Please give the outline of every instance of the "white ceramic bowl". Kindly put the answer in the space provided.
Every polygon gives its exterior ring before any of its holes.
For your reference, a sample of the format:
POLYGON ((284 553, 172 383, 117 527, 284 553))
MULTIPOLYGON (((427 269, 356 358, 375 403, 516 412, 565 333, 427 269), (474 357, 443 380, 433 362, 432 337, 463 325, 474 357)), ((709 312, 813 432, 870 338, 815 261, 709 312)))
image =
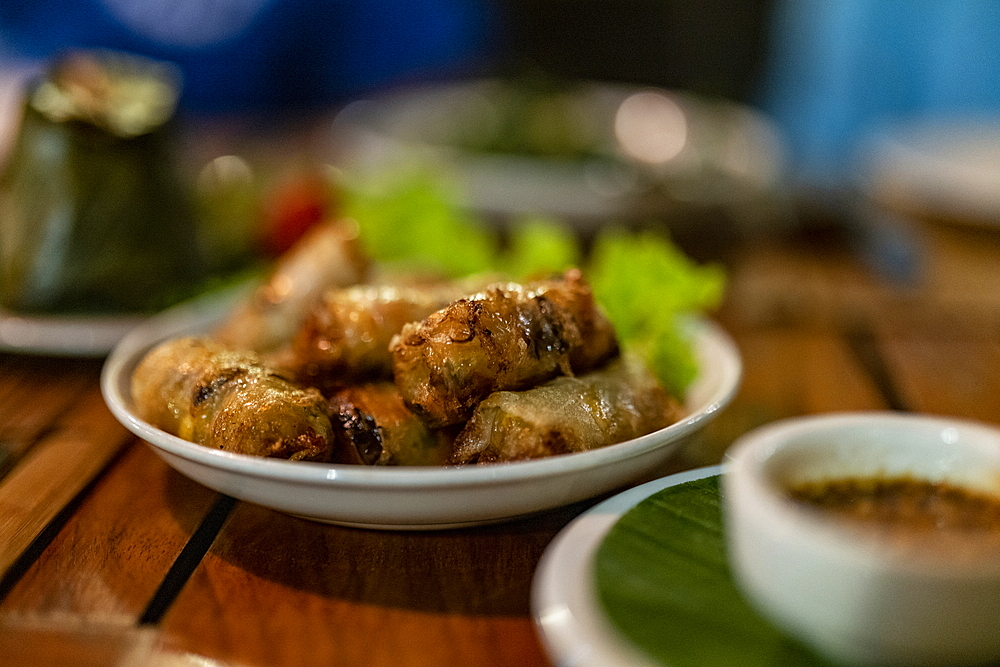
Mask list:
POLYGON ((129 430, 149 443, 166 462, 185 475, 217 491, 287 513, 319 521, 386 529, 434 529, 494 522, 549 509, 594 497, 652 476, 733 397, 741 377, 741 360, 735 345, 721 329, 705 319, 692 322, 700 373, 686 395, 687 416, 677 423, 642 437, 596 450, 529 461, 480 466, 409 468, 373 467, 296 462, 247 456, 203 447, 165 433, 136 417, 130 394, 130 376, 142 356, 157 343, 170 337, 205 331, 225 313, 226 304, 205 300, 174 309, 145 323, 127 336, 108 358, 102 372, 102 392, 111 411, 129 430))
POLYGON ((1000 551, 968 559, 936 558, 897 548, 792 501, 785 490, 804 482, 850 477, 895 477, 908 475, 934 482, 945 482, 1000 496, 1000 430, 967 421, 883 412, 834 414, 781 421, 750 433, 735 443, 724 461, 723 494, 729 556, 735 577, 751 603, 777 624, 835 660, 849 664, 890 665, 969 665, 1000 660, 1000 551))

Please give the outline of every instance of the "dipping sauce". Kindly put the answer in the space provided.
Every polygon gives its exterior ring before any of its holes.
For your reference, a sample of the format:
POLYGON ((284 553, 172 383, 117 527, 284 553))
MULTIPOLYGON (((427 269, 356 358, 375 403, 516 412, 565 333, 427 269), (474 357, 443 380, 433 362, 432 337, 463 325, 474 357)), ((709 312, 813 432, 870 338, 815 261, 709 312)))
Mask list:
POLYGON ((840 520, 844 525, 874 535, 908 551, 918 551, 932 557, 945 551, 950 558, 975 557, 993 553, 1000 556, 1000 497, 945 482, 935 482, 909 477, 892 478, 847 478, 805 483, 788 490, 789 495, 798 502, 805 503, 840 520))

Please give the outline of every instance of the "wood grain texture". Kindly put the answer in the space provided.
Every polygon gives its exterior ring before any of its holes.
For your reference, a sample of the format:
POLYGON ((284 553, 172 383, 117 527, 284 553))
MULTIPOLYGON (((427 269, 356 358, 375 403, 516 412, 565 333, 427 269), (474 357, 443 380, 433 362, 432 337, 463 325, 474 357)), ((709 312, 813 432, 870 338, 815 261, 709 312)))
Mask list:
POLYGON ((106 408, 95 380, 87 390, 76 396, 72 406, 65 415, 59 415, 50 430, 10 472, 0 485, 0 573, 5 572, 57 514, 82 490, 87 486, 130 437, 126 430, 117 422, 106 408))
POLYGON ((874 273, 849 249, 835 243, 820 246, 776 241, 742 249, 733 265, 728 297, 737 319, 744 326, 764 326, 777 323, 814 328, 890 319, 905 327, 939 327, 958 326, 996 331, 1000 326, 1000 274, 996 269, 1000 256, 1000 235, 974 230, 928 225, 918 227, 915 235, 919 262, 912 280, 903 283, 891 282, 874 273))
POLYGON ((101 478, 55 537, 0 604, 0 615, 42 618, 70 617, 95 624, 135 625, 167 572, 217 497, 215 493, 185 478, 171 469, 143 443, 135 441, 111 470, 101 478))
MULTIPOLYGON (((19 619, 0 619, 0 662, 7 667, 151 667, 155 664, 170 665, 166 662, 155 663, 157 646, 155 630, 73 623, 41 623, 19 619)), ((174 662, 175 666, 183 666, 184 662, 174 662)))
POLYGON ((0 479, 79 398, 94 383, 99 371, 99 364, 93 360, 62 360, 0 355, 0 465, 0 479))
POLYGON ((776 327, 758 329, 738 329, 733 332, 734 341, 740 350, 743 363, 743 375, 740 388, 732 404, 722 411, 693 444, 682 452, 680 458, 686 468, 718 464, 734 440, 745 433, 774 420, 828 411, 885 409, 886 403, 871 378, 859 364, 844 337, 835 331, 776 327))
POLYGON ((914 411, 953 416, 1000 424, 1000 343, 996 340, 971 339, 953 336, 937 337, 910 335, 897 333, 884 336, 881 340, 882 349, 902 394, 914 411))
POLYGON ((884 405, 871 381, 859 366, 843 337, 833 332, 819 332, 771 329, 741 336, 739 340, 746 370, 739 397, 740 401, 764 406, 775 415, 789 416, 828 411, 874 409, 884 405))
POLYGON ((217 540, 161 624, 165 637, 182 640, 182 649, 228 661, 251 662, 255 659, 270 665, 546 665, 530 615, 529 602, 531 578, 540 555, 555 533, 589 504, 580 504, 531 519, 491 527, 423 533, 370 531, 318 524, 293 518, 247 504, 238 505, 217 540))

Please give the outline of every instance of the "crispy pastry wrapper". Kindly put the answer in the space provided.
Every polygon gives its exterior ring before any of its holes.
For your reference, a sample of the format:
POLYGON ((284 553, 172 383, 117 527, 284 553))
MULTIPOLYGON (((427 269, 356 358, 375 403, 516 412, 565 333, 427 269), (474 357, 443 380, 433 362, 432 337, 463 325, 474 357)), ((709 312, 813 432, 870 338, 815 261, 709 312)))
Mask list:
POLYGON ((326 401, 317 389, 301 387, 260 363, 256 355, 230 349, 206 338, 186 337, 165 342, 150 351, 135 370, 132 380, 132 397, 139 415, 154 426, 197 444, 243 454, 297 460, 328 460, 333 447, 333 434, 326 401))
POLYGON ((613 327, 595 302, 590 288, 578 270, 570 270, 560 279, 521 285, 509 283, 495 285, 476 295, 456 301, 419 322, 407 324, 391 343, 395 381, 407 403, 431 426, 436 427, 460 423, 466 420, 477 403, 495 391, 525 389, 556 376, 584 372, 601 364, 617 352, 617 343, 613 327))
POLYGON ((301 382, 328 392, 343 386, 362 382, 392 378, 392 355, 389 350, 391 340, 407 323, 420 320, 469 293, 470 289, 463 283, 445 283, 426 286, 390 285, 363 285, 327 290, 306 317, 293 342, 290 354, 282 357, 282 365, 294 373, 301 382))
POLYGON ((361 248, 356 224, 345 220, 329 220, 314 226, 287 252, 277 262, 264 282, 213 331, 213 337, 231 348, 252 350, 260 353, 271 352, 290 344, 309 311, 325 291, 331 288, 353 285, 366 279, 371 263, 361 248))
POLYGON ((511 461, 590 450, 638 437, 669 425, 682 416, 680 404, 666 392, 644 362, 633 356, 620 356, 600 369, 577 377, 559 377, 529 390, 495 392, 481 402, 455 441, 451 463, 485 463, 511 461))
POLYGON ((455 434, 430 428, 407 407, 393 382, 379 382, 346 387, 335 393, 330 400, 332 417, 336 430, 338 461, 371 465, 391 465, 422 466, 447 464, 455 434))

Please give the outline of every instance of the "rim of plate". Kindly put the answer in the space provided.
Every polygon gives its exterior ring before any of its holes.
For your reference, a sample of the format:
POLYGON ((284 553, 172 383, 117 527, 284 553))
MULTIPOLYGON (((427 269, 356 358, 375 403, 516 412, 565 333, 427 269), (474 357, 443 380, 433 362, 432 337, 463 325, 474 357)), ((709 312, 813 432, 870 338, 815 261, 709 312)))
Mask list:
POLYGON ((101 357, 107 355, 123 337, 143 321, 146 315, 129 313, 101 315, 69 314, 60 315, 23 313, 0 309, 0 350, 15 353, 83 357, 101 357))
POLYGON ((147 423, 132 412, 128 389, 130 376, 142 355, 155 344, 170 337, 201 330, 218 317, 219 310, 231 296, 220 299, 204 299, 174 308, 147 321, 125 336, 108 357, 102 369, 101 388, 104 400, 115 417, 134 434, 160 450, 195 463, 233 473, 267 479, 328 486, 355 487, 457 487, 524 480, 598 468, 612 462, 631 459, 691 433, 731 401, 738 388, 742 374, 742 361, 735 343, 720 326, 708 319, 698 318, 692 321, 696 351, 702 370, 692 387, 696 394, 700 383, 707 380, 711 386, 702 389, 709 393, 686 417, 664 428, 634 439, 593 450, 530 460, 480 466, 376 467, 312 462, 297 462, 257 457, 207 448, 169 434, 147 423))
POLYGON ((535 571, 531 587, 531 607, 532 615, 547 654, 556 664, 583 667, 650 667, 655 663, 615 628, 612 619, 605 613, 597 596, 594 563, 597 551, 609 532, 627 512, 661 490, 691 481, 722 474, 722 465, 714 465, 689 470, 656 479, 618 493, 591 508, 573 520, 559 532, 546 548, 535 571))

